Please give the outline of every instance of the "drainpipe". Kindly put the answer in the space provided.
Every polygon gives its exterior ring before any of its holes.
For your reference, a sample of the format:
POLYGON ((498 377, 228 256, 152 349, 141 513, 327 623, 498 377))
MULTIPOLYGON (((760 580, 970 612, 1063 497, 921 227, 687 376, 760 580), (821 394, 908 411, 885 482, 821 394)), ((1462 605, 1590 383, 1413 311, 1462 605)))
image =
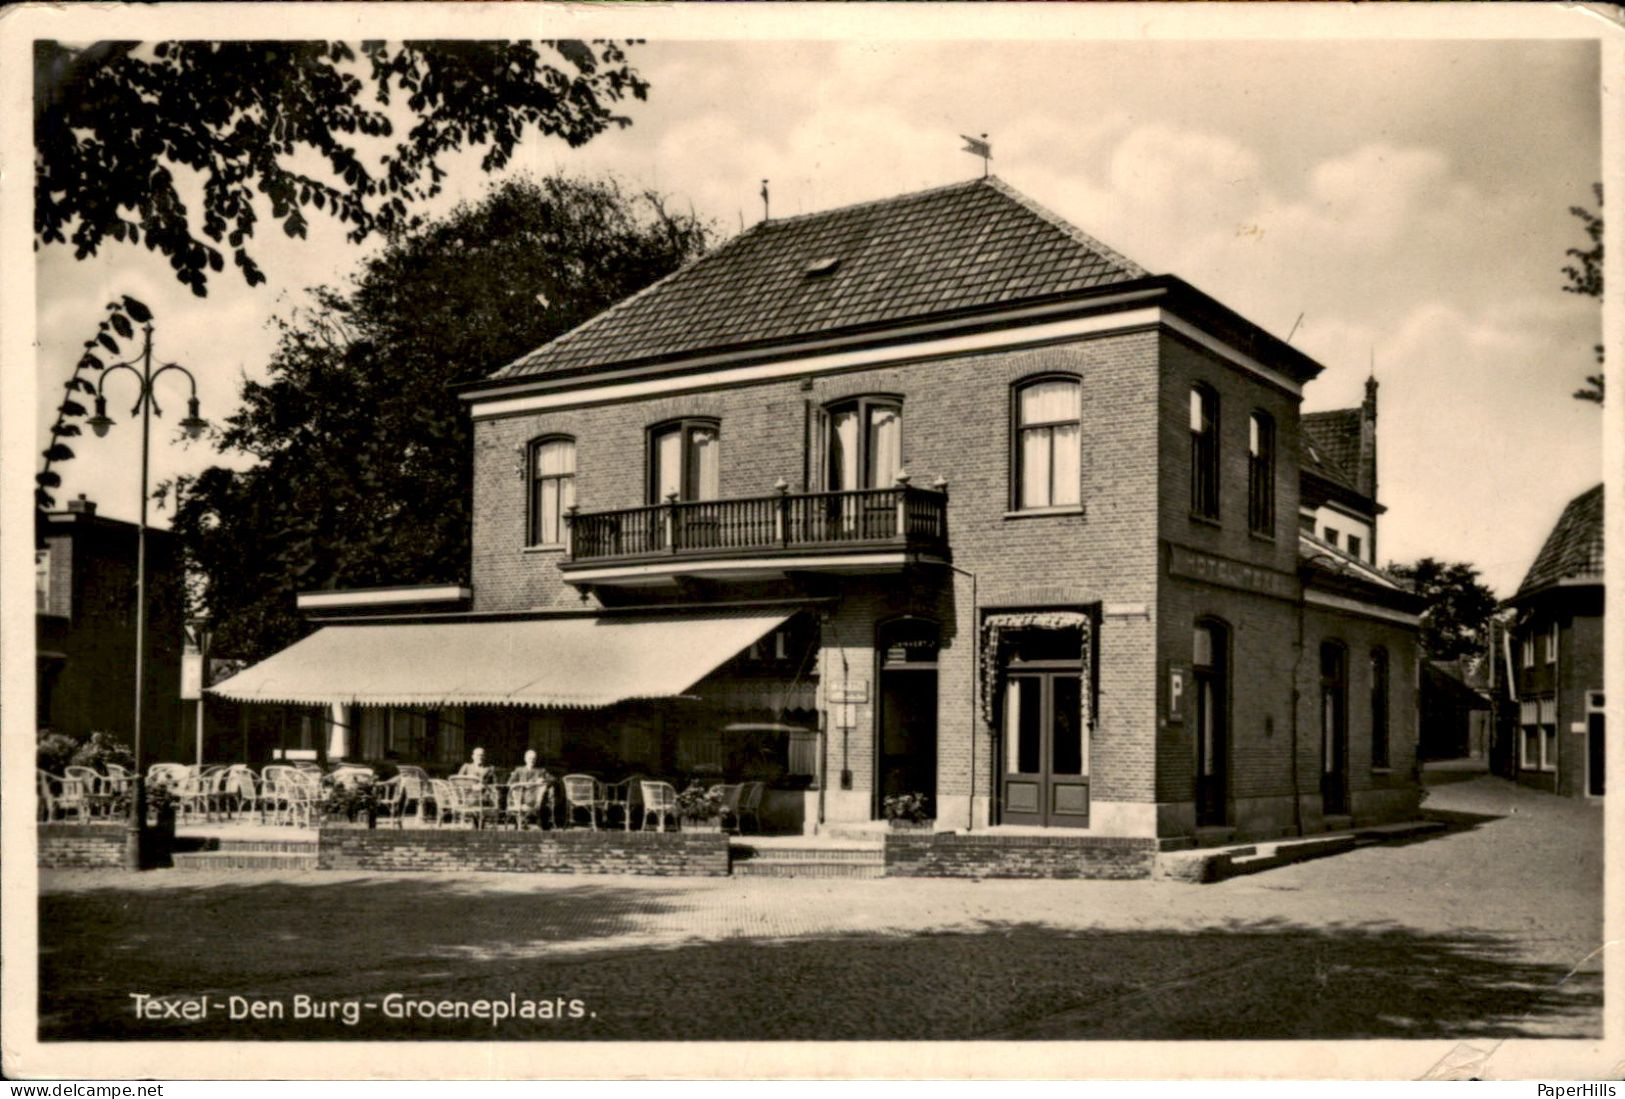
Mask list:
POLYGON ((1336 566, 1340 564, 1337 559, 1325 554, 1317 554, 1300 562, 1298 570, 1299 592, 1297 602, 1295 656, 1292 680, 1291 701, 1292 707, 1290 727, 1291 756, 1292 805, 1294 829, 1298 836, 1304 835, 1301 804, 1299 757, 1301 693, 1301 668, 1304 652, 1307 597, 1307 567, 1322 562, 1336 566))
POLYGON ((975 829, 974 800, 975 796, 977 723, 978 719, 977 700, 977 682, 979 678, 979 665, 977 649, 980 642, 978 607, 977 574, 950 563, 946 566, 954 572, 969 578, 971 585, 971 608, 970 622, 972 637, 970 649, 971 667, 969 696, 970 746, 970 780, 967 815, 967 831, 975 829))

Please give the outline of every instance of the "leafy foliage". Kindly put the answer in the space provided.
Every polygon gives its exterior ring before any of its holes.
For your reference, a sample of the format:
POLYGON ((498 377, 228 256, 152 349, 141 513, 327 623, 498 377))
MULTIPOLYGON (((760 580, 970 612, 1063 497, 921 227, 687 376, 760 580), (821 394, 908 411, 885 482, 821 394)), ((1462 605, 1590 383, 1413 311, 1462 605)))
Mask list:
POLYGON ((930 818, 925 795, 918 792, 886 796, 882 802, 884 818, 890 821, 900 821, 914 823, 922 823, 930 818))
POLYGON ((128 770, 135 770, 135 761, 133 753, 129 747, 106 732, 96 731, 74 752, 70 762, 74 765, 90 767, 104 774, 108 773, 107 765, 111 763, 128 770))
POLYGON ((715 786, 708 789, 696 783, 690 785, 678 794, 678 812, 681 819, 691 821, 715 821, 721 818, 725 809, 722 790, 715 786))
MULTIPOLYGON (((627 196, 614 182, 515 179, 413 233, 394 237, 380 254, 367 262, 349 290, 320 289, 313 308, 285 318, 267 382, 244 381, 241 409, 224 424, 216 445, 259 459, 247 472, 215 466, 175 487, 179 500, 172 526, 205 587, 193 595, 216 625, 215 650, 245 659, 260 659, 304 634, 293 596, 304 589, 443 582, 466 577, 471 554, 472 435, 452 383, 491 372, 700 254, 708 231, 691 216, 671 215, 656 195, 627 196)), ((515 453, 513 491, 519 493, 522 456, 515 453)))
POLYGON ((49 491, 61 485, 60 475, 53 470, 53 464, 74 458, 74 451, 64 440, 82 435, 82 429, 74 421, 82 419, 87 415, 87 402, 93 401, 99 386, 90 379, 92 375, 98 377, 113 363, 105 362, 100 354, 106 352, 116 356, 121 352, 118 337, 129 339, 134 336, 135 326, 148 324, 152 318, 151 312, 143 302, 126 295, 106 305, 107 315, 99 324, 95 335, 84 342, 82 353, 65 385, 64 394, 42 455, 44 460, 41 469, 36 475, 35 505, 44 512, 54 506, 55 500, 49 491))
POLYGON ((262 41, 104 42, 82 47, 46 40, 35 43, 35 244, 71 243, 77 259, 94 255, 107 240, 144 246, 166 256, 179 281, 204 297, 209 274, 223 272, 227 254, 250 286, 265 280, 247 246, 265 203, 287 237, 306 237, 311 209, 347 224, 350 241, 412 227, 411 203, 438 194, 445 175, 441 159, 466 146, 484 149, 483 170, 506 166, 522 137, 532 130, 579 146, 610 127, 630 124, 611 107, 628 96, 645 99, 648 84, 628 65, 624 45, 605 41, 423 42, 266 42, 262 41))
MULTIPOLYGON (((1562 270, 1569 283, 1562 288, 1567 292, 1600 299, 1603 293, 1603 235, 1604 225, 1602 216, 1603 192, 1601 183, 1593 183, 1593 191, 1597 208, 1595 213, 1581 206, 1570 206, 1570 213, 1581 221, 1591 243, 1588 249, 1569 248, 1566 253, 1578 264, 1566 265, 1562 270)), ((1586 385, 1572 394, 1575 399, 1602 404, 1604 397, 1604 375, 1600 371, 1585 378, 1586 385)), ((1603 345, 1594 345, 1595 360, 1600 368, 1603 363, 1603 345)))
POLYGON ((77 741, 68 735, 47 730, 41 730, 37 738, 36 755, 36 768, 61 776, 65 767, 71 764, 75 753, 79 746, 77 741))
POLYGON ((1479 571, 1468 563, 1447 563, 1426 556, 1411 565, 1389 564, 1388 570, 1411 587, 1424 601, 1420 633, 1424 653, 1430 659, 1449 660, 1482 652, 1487 642, 1488 624, 1498 604, 1493 592, 1479 581, 1479 571))

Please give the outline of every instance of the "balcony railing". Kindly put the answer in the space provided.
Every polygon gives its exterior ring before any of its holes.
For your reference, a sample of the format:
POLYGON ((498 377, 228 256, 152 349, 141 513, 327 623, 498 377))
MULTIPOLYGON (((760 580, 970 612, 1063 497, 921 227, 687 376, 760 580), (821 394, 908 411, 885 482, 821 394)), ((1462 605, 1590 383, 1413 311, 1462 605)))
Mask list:
POLYGON ((607 511, 575 512, 569 516, 569 545, 566 564, 689 555, 719 557, 737 554, 894 547, 913 551, 947 549, 946 492, 900 484, 889 488, 796 494, 784 490, 768 496, 704 501, 680 501, 607 511))

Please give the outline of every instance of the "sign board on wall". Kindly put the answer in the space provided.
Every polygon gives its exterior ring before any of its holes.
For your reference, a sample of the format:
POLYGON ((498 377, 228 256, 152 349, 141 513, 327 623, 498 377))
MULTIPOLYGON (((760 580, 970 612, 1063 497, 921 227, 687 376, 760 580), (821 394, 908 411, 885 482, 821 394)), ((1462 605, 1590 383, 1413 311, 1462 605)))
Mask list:
POLYGON ((1169 544, 1169 575, 1249 592, 1291 600, 1297 598, 1297 580, 1292 575, 1245 562, 1169 544))
POLYGON ((846 703, 863 703, 868 701, 868 681, 860 680, 841 685, 831 684, 828 690, 828 701, 833 704, 846 703))
POLYGON ((203 679, 203 658, 201 653, 194 651, 186 651, 182 653, 180 691, 180 699, 187 701, 194 701, 202 697, 203 679))
POLYGON ((1177 724, 1183 722, 1186 689, 1189 681, 1189 667, 1184 663, 1170 661, 1168 668, 1167 722, 1177 724))

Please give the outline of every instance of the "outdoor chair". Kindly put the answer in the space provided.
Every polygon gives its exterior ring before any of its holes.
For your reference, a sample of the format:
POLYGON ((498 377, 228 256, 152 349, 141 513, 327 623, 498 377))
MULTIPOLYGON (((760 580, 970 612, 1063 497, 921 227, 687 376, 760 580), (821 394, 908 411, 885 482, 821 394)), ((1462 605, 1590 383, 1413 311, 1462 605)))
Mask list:
POLYGON ((403 765, 398 768, 397 778, 401 789, 401 812, 404 817, 408 808, 414 808, 420 824, 430 823, 429 806, 433 801, 431 793, 430 780, 427 772, 416 766, 403 765))
POLYGON ((55 795, 49 773, 42 770, 36 770, 37 820, 47 823, 53 819, 55 804, 55 795))
POLYGON ((377 817, 381 819, 393 819, 397 828, 401 828, 405 802, 404 794, 405 786, 401 776, 397 775, 395 777, 376 783, 374 787, 374 803, 377 817))
POLYGON ((42 770, 37 770, 37 786, 40 802, 40 816, 43 821, 64 820, 71 815, 82 823, 88 818, 89 803, 82 780, 55 775, 42 770))
POLYGON ((106 816, 111 810, 111 795, 103 776, 92 768, 84 766, 71 765, 64 768, 64 777, 82 783, 89 816, 106 816))
POLYGON ((538 781, 523 781, 518 783, 510 783, 507 789, 507 799, 503 814, 504 821, 511 819, 516 829, 522 829, 531 815, 536 815, 538 829, 542 824, 542 811, 546 793, 546 784, 538 781))
POLYGON ((287 798, 290 823, 297 827, 312 828, 324 798, 320 775, 301 770, 295 770, 289 774, 290 784, 287 798))
POLYGON ((740 831, 739 824, 740 801, 743 788, 743 784, 721 784, 711 787, 712 792, 719 792, 723 809, 721 820, 726 829, 729 819, 733 820, 733 831, 740 831))
POLYGON ((744 817, 749 816, 754 818, 756 831, 759 835, 763 831, 760 811, 765 795, 765 783, 758 781, 753 781, 742 784, 736 814, 740 832, 744 833, 744 817))
POLYGON ((566 825, 574 826, 576 813, 586 810, 592 830, 597 830, 599 816, 606 804, 601 784, 590 775, 573 774, 563 776, 562 781, 564 787, 566 804, 566 825))
POLYGON ((431 784, 436 810, 436 821, 442 824, 449 820, 454 824, 466 822, 478 828, 486 812, 481 790, 474 784, 442 779, 432 779, 431 784))
POLYGON ((643 816, 642 827, 647 830, 652 820, 658 821, 658 830, 663 831, 667 830, 667 823, 677 815, 678 795, 672 784, 662 781, 646 781, 640 782, 643 804, 643 816))
POLYGON ((262 819, 268 809, 273 823, 281 823, 289 808, 288 799, 292 780, 287 777, 292 768, 273 764, 264 767, 261 773, 258 796, 259 811, 262 819))
POLYGON ((175 790, 175 803, 177 823, 184 823, 188 817, 206 816, 211 791, 209 778, 195 769, 191 769, 181 780, 175 790))
POLYGON ((230 769, 227 765, 214 765, 203 769, 201 776, 205 790, 204 799, 204 810, 206 819, 213 819, 217 816, 223 817, 227 816, 227 800, 231 792, 230 769))
POLYGON ((157 782, 161 781, 173 787, 178 787, 190 770, 184 765, 177 763, 155 763, 150 766, 147 773, 147 782, 149 786, 157 782))
POLYGON ((228 768, 226 780, 226 796, 231 814, 259 811, 260 819, 264 820, 264 805, 260 795, 260 784, 253 770, 245 764, 236 764, 228 768))
POLYGON ((106 763, 107 773, 105 780, 109 793, 114 799, 131 792, 136 775, 131 771, 118 764, 106 763))

